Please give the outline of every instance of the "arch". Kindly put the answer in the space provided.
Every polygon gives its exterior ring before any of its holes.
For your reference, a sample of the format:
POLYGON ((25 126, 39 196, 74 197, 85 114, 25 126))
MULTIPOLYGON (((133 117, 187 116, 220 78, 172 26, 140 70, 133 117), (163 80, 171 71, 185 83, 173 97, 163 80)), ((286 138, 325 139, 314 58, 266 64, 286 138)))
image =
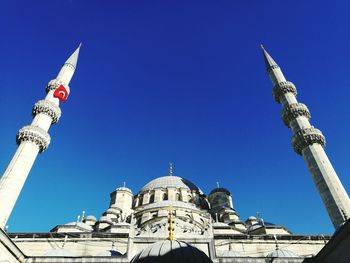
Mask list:
POLYGON ((150 196, 149 201, 149 203, 154 203, 155 196, 153 192, 150 196))
POLYGON ((139 198, 139 206, 142 206, 143 204, 143 195, 140 195, 139 198))
POLYGON ((175 201, 181 201, 181 197, 179 193, 176 193, 175 197, 175 201))

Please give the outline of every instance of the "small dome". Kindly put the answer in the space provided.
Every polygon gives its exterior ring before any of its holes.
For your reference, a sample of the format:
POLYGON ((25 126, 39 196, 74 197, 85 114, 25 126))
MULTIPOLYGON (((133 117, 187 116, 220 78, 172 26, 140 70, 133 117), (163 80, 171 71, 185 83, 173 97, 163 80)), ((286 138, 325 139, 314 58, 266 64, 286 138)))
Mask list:
POLYGON ((175 240, 174 241, 166 240, 164 241, 158 242, 144 249, 131 260, 130 263, 163 263, 178 263, 179 259, 186 260, 186 262, 199 263, 212 263, 212 260, 202 251, 197 248, 190 245, 184 242, 175 240))
POLYGON ((122 209, 117 206, 117 204, 113 204, 109 207, 112 209, 118 210, 118 211, 122 212, 122 209))
POLYGON ((96 217, 92 215, 88 215, 85 219, 85 221, 92 221, 96 222, 97 221, 96 217))
POLYGON ((120 215, 121 213, 121 209, 112 208, 108 208, 110 209, 107 209, 105 213, 113 214, 116 215, 120 215))
POLYGON ((273 251, 266 255, 268 256, 265 257, 280 258, 286 258, 299 257, 298 255, 291 251, 282 249, 277 249, 273 251))
POLYGON ((103 251, 97 254, 96 256, 105 257, 112 257, 116 256, 120 256, 124 255, 119 252, 115 250, 105 250, 107 251, 103 251))
POLYGON ((225 188, 219 187, 214 189, 208 194, 210 195, 216 193, 223 193, 227 194, 231 196, 231 195, 230 191, 225 188))
POLYGON ((153 190, 157 188, 167 188, 171 187, 180 188, 185 188, 189 190, 194 190, 200 193, 200 194, 204 194, 203 193, 196 185, 189 181, 180 177, 176 176, 164 176, 155 179, 146 184, 141 190, 141 192, 151 190, 153 190))
POLYGON ((112 220, 108 217, 107 216, 103 216, 101 217, 100 217, 99 221, 100 223, 104 223, 113 224, 112 220))
POLYGON ((73 257, 77 255, 74 255, 71 251, 64 249, 60 248, 62 249, 52 249, 47 251, 43 256, 52 257, 58 257, 58 256, 62 257, 66 256, 64 257, 73 257))
POLYGON ((130 190, 129 188, 122 186, 124 187, 120 187, 116 188, 116 191, 126 191, 131 193, 132 194, 131 188, 130 190))
POLYGON ((251 216, 247 218, 249 219, 248 220, 254 221, 252 220, 257 221, 258 221, 256 217, 255 216, 251 216))

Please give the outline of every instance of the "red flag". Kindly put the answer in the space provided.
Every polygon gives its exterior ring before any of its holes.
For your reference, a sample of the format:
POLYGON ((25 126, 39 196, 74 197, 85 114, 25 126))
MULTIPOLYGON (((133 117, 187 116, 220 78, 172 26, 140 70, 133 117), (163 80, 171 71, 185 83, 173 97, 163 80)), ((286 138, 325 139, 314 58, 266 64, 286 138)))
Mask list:
POLYGON ((67 100, 68 94, 67 90, 66 89, 63 85, 60 85, 54 92, 53 96, 56 98, 58 98, 61 102, 65 102, 67 100))

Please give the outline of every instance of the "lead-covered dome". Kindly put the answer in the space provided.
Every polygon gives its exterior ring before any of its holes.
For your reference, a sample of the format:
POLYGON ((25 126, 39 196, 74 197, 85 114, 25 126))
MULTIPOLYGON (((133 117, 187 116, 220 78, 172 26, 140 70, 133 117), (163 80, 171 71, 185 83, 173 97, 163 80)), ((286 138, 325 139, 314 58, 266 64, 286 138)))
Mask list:
POLYGON ((146 191, 153 190, 157 188, 172 188, 170 187, 179 188, 183 188, 191 190, 195 190, 201 194, 204 194, 203 193, 200 188, 199 188, 194 184, 188 180, 185 179, 177 176, 164 176, 155 179, 146 184, 141 190, 141 192, 146 191))
POLYGON ((225 188, 221 187, 218 187, 214 189, 208 194, 211 195, 215 193, 224 193, 231 196, 231 192, 225 188))
POLYGON ((184 242, 175 240, 167 240, 163 241, 157 242, 143 250, 133 258, 130 262, 131 263, 177 263, 181 261, 196 263, 212 263, 212 260, 202 251, 197 248, 190 245, 184 242))

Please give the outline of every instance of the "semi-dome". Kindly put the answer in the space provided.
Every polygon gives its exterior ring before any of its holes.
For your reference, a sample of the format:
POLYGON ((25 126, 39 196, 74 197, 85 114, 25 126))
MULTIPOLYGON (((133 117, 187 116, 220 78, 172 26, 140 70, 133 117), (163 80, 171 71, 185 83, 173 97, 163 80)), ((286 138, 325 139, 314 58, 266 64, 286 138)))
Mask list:
POLYGON ((212 263, 212 260, 202 251, 197 248, 190 245, 184 242, 175 240, 164 240, 166 241, 157 242, 143 250, 133 258, 130 262, 131 263, 177 263, 182 260, 186 260, 186 262, 199 263, 212 263))
POLYGON ((164 176, 155 179, 146 184, 141 190, 141 192, 146 191, 153 190, 157 188, 167 188, 171 187, 180 188, 185 188, 190 190, 194 190, 200 193, 200 195, 204 193, 194 184, 188 180, 185 179, 177 176, 164 176))
POLYGON ((275 249, 275 250, 269 253, 268 253, 266 257, 277 258, 288 258, 299 257, 298 255, 291 251, 283 249, 275 249))

